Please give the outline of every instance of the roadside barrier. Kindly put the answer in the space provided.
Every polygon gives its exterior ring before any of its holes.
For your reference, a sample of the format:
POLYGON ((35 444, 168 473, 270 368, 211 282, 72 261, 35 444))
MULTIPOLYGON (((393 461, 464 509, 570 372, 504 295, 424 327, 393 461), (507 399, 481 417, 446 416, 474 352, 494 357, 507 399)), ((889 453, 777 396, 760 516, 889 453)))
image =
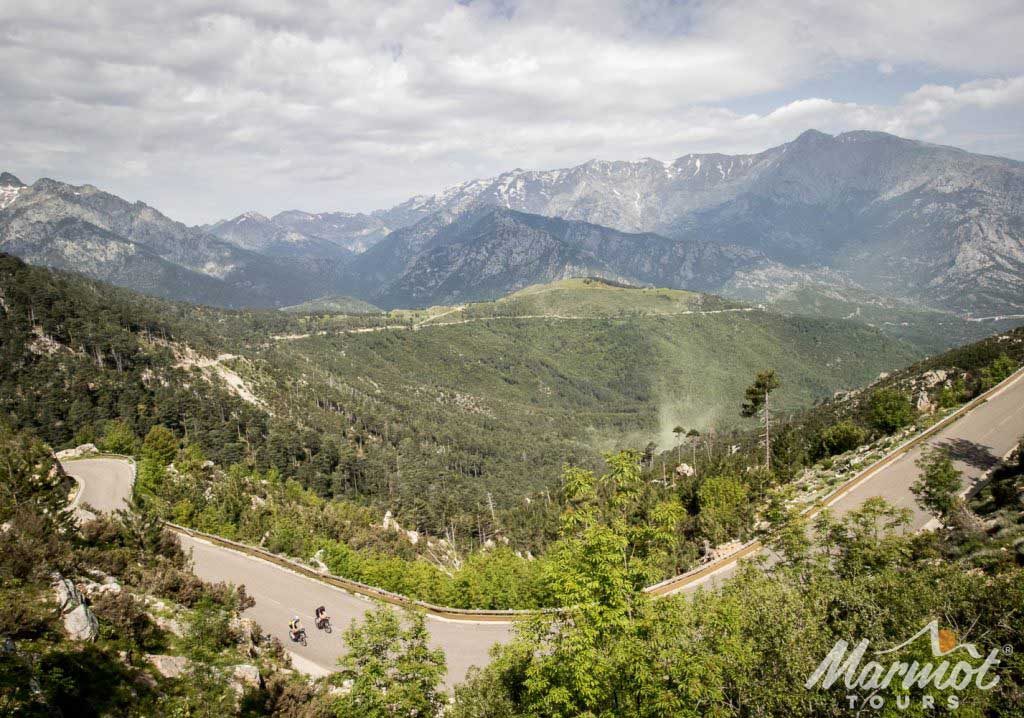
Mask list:
POLYGON ((421 610, 432 615, 451 620, 465 620, 493 622, 506 622, 546 612, 555 612, 559 609, 533 610, 529 609, 513 610, 466 609, 436 605, 328 573, 309 566, 296 560, 284 557, 263 549, 165 521, 164 525, 173 531, 267 561, 307 577, 347 591, 403 607, 421 610))

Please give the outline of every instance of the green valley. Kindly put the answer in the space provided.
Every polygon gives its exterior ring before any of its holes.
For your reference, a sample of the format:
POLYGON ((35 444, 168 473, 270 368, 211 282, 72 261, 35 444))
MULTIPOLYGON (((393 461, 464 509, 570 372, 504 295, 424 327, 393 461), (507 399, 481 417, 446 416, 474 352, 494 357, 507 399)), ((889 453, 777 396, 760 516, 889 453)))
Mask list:
MULTIPOLYGON (((366 451, 384 456, 391 473, 415 465, 421 474, 472 477, 465 487, 473 502, 486 501, 488 491, 502 506, 530 492, 551 488, 564 461, 598 466, 601 451, 624 446, 672 445, 671 429, 679 423, 702 430, 744 427, 736 406, 747 380, 759 367, 774 366, 786 382, 779 395, 783 409, 794 411, 841 390, 858 386, 919 356, 912 348, 873 329, 848 321, 784 316, 681 290, 627 289, 592 280, 571 280, 521 291, 497 302, 415 312, 392 312, 387 318, 407 322, 376 331, 322 329, 256 349, 249 354, 252 382, 274 407, 330 433, 366 431, 383 442, 372 443, 366 451)), ((408 486, 413 498, 424 494, 409 468, 395 495, 408 486)))

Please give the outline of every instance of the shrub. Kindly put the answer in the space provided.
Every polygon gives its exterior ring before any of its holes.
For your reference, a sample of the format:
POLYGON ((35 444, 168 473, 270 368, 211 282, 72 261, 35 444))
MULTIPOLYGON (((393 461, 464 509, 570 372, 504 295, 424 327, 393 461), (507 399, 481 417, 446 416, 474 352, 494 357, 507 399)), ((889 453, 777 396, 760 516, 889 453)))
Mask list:
POLYGON ((142 603, 126 590, 122 590, 119 594, 103 594, 97 597, 93 604, 93 609, 97 616, 105 621, 113 630, 125 650, 130 662, 137 650, 144 651, 160 647, 157 628, 146 613, 142 603))
POLYGON ((154 425, 145 437, 142 448, 142 457, 156 462, 161 466, 165 466, 173 461, 178 451, 178 440, 170 430, 160 425, 154 425))
POLYGON ((980 374, 981 378, 981 386, 984 391, 992 387, 1011 376, 1017 367, 1014 361, 1007 354, 1002 353, 989 365, 981 370, 980 374))
POLYGON ((216 654, 234 643, 237 637, 231 627, 231 613, 208 595, 200 599, 194 607, 184 638, 187 650, 193 657, 203 659, 216 654))
POLYGON ((910 424, 915 419, 915 413, 909 395, 894 389, 888 388, 878 390, 873 393, 869 401, 868 411, 871 424, 879 430, 887 434, 892 433, 910 424))
POLYGON ((848 420, 843 420, 821 431, 818 438, 817 456, 833 456, 856 448, 867 442, 867 432, 861 427, 848 420))
POLYGON ((714 476, 707 479, 702 483, 697 493, 699 507, 698 522, 702 533, 715 545, 729 539, 737 538, 746 527, 749 517, 748 486, 738 479, 730 476, 714 476))
POLYGON ((119 420, 106 421, 104 434, 99 443, 99 448, 106 452, 118 454, 133 455, 137 451, 138 441, 136 435, 128 424, 119 420))

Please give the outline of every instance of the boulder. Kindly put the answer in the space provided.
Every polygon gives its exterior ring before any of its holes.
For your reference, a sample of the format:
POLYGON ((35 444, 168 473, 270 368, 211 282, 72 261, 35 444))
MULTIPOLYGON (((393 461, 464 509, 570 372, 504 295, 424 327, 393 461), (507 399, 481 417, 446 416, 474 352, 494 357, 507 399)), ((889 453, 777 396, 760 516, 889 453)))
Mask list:
POLYGON ((236 691, 242 692, 247 688, 252 688, 259 689, 262 685, 262 678, 258 668, 254 665, 250 664, 240 664, 233 667, 231 678, 231 682, 236 691))
POLYGON ((149 614, 154 623, 162 630, 166 631, 178 637, 183 637, 185 634, 185 629, 181 622, 175 618, 152 614, 149 614))
POLYGON ((676 467, 675 471, 677 475, 682 476, 691 477, 695 475, 695 469, 689 465, 685 463, 681 463, 676 467))
POLYGON ((87 443, 73 448, 56 452, 55 457, 59 460, 71 459, 98 453, 97 447, 91 443, 87 443))
POLYGON ((93 641, 98 637, 99 629, 98 620, 89 608, 83 603, 64 615, 63 620, 65 630, 73 641, 93 641))
POLYGON ((146 660, 155 667, 158 673, 167 678, 175 678, 179 677, 189 669, 191 662, 187 657, 155 654, 146 654, 146 660))
POLYGON ((930 414, 936 409, 935 405, 925 391, 923 391, 916 397, 915 406, 918 412, 925 414, 930 414))

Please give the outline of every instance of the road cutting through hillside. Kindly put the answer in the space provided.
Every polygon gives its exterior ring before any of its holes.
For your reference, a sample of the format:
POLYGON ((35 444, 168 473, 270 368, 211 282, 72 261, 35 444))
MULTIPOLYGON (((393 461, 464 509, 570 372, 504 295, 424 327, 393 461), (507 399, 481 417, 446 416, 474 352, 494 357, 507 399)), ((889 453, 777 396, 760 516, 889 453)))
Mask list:
MULTIPOLYGON (((628 317, 549 314, 501 315, 475 317, 439 322, 434 320, 463 310, 467 307, 460 306, 411 324, 395 324, 347 329, 337 329, 335 335, 372 333, 386 331, 418 331, 429 328, 448 327, 487 321, 537 320, 588 321, 613 320, 632 320, 639 318, 708 315, 759 311, 761 307, 739 307, 711 310, 687 310, 675 312, 652 312, 628 317)), ((323 330, 313 333, 273 335, 272 338, 279 341, 295 341, 317 336, 331 336, 332 332, 323 330)))
MULTIPOLYGON (((253 555, 180 532, 183 547, 192 552, 195 572, 205 580, 244 584, 257 605, 247 611, 268 632, 277 636, 300 659, 296 664, 310 672, 330 672, 342 652, 341 630, 375 604, 371 599, 253 555), (288 642, 286 627, 291 615, 300 615, 309 630, 309 645, 304 647, 288 642), (334 621, 335 632, 327 636, 313 628, 312 613, 317 605, 326 605, 334 621)), ((1024 373, 1023 369, 927 438, 897 450, 839 489, 823 503, 841 516, 876 495, 912 512, 911 529, 922 529, 932 518, 918 507, 910 488, 918 473, 915 463, 925 445, 948 447, 969 488, 1014 447, 1024 430, 1024 373)), ((512 634, 511 620, 475 619, 471 614, 457 620, 427 612, 431 644, 445 651, 448 664, 447 686, 461 682, 470 666, 486 664, 491 645, 509 640, 512 634)), ((65 470, 82 484, 76 503, 89 503, 100 511, 123 507, 131 493, 135 470, 126 460, 113 458, 66 461, 65 470)), ((756 542, 737 553, 647 589, 654 595, 686 594, 718 585, 734 573, 740 560, 763 550, 756 542)))

